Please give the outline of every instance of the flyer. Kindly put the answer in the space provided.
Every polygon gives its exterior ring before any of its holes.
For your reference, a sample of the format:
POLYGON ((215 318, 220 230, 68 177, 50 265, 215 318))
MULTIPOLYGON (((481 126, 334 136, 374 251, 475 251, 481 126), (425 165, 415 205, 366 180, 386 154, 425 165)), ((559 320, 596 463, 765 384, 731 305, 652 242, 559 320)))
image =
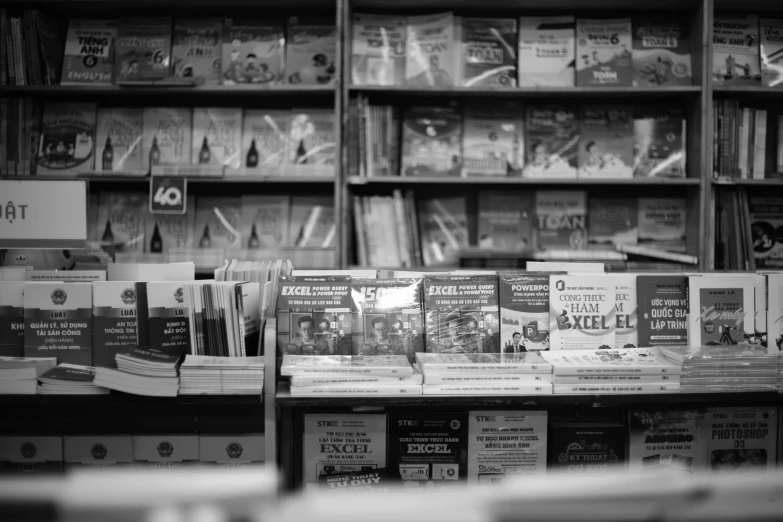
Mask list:
POLYGON ((707 457, 709 469, 714 472, 728 473, 737 472, 774 470, 777 462, 776 455, 777 411, 776 407, 737 407, 733 408, 716 408, 708 410, 707 419, 709 434, 707 441, 707 457))

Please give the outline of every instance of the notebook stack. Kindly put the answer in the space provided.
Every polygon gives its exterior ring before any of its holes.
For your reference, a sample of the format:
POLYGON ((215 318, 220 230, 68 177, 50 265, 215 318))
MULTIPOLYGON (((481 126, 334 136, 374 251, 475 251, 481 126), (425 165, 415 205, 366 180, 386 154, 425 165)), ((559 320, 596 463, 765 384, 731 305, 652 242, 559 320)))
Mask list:
POLYGON ((0 357, 0 394, 16 394, 35 395, 37 391, 38 378, 56 365, 56 358, 40 358, 6 357, 0 357))
POLYGON ((115 360, 115 368, 98 367, 96 370, 95 383, 110 389, 138 395, 173 397, 177 395, 179 384, 179 378, 178 373, 181 357, 141 348, 132 348, 117 354, 115 360))
POLYGON ((46 372, 39 378, 40 382, 37 393, 43 395, 84 395, 109 394, 109 389, 99 386, 94 382, 95 376, 95 367, 84 366, 63 363, 46 372))
POLYGON ((656 348, 630 348, 619 350, 574 350, 543 352, 543 357, 553 366, 553 394, 656 394, 676 393, 680 391, 680 364, 669 360, 656 348))
POLYGON ((779 356, 775 354, 768 354, 766 348, 760 345, 739 344, 693 347, 681 346, 660 348, 661 352, 669 359, 682 365, 681 391, 690 393, 713 392, 774 391, 779 388, 779 356))
POLYGON ((405 355, 354 356, 305 356, 285 354, 280 374, 291 378, 290 392, 292 396, 306 397, 311 396, 326 397, 422 395, 422 373, 417 373, 405 355))
POLYGON ((180 383, 179 394, 184 395, 260 395, 263 389, 264 381, 264 368, 263 357, 216 357, 187 355, 180 367, 180 383))
POLYGON ((457 354, 435 353, 416 353, 416 358, 424 377, 423 394, 428 395, 539 395, 552 393, 551 374, 552 366, 537 353, 532 351, 514 354, 482 353, 457 354))

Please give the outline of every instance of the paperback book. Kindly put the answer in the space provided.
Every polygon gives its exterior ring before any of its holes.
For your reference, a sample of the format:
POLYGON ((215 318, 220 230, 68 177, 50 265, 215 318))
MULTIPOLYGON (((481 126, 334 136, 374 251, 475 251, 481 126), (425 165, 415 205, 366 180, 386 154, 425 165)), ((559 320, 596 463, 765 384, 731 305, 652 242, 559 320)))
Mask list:
MULTIPOLYGON (((274 19, 267 21, 226 19, 224 22, 222 34, 221 75, 223 85, 254 84, 260 87, 281 84, 285 73, 285 38, 282 22, 275 23, 274 19)), ((289 39, 288 45, 293 44, 289 39)))
POLYGON ((362 356, 340 355, 310 356, 285 353, 280 372, 282 376, 297 376, 352 377, 356 375, 363 375, 395 377, 409 377, 414 375, 414 371, 407 357, 403 355, 362 356))
POLYGON ((138 346, 137 313, 137 287, 131 282, 115 281, 92 282, 93 300, 94 349, 92 365, 96 367, 114 367, 116 355, 126 349, 138 346))
POLYGON ((638 17, 633 19, 633 85, 637 87, 657 87, 686 86, 692 84, 691 52, 688 28, 685 21, 670 17, 638 17))
POLYGON ((35 159, 38 175, 70 175, 92 171, 94 167, 95 153, 96 109, 95 104, 54 103, 46 103, 41 123, 41 131, 35 159))
POLYGON ((762 83, 764 87, 779 88, 783 88, 783 19, 778 19, 762 18, 760 24, 761 39, 760 46, 760 52, 762 83))
POLYGON ((666 108, 636 107, 634 111, 633 132, 633 148, 634 152, 633 169, 633 177, 661 177, 682 178, 686 177, 686 121, 682 110, 676 107, 666 108))
POLYGON ((521 17, 519 21, 518 49, 519 63, 519 86, 524 87, 553 86, 571 87, 575 85, 575 18, 571 16, 558 16, 554 17, 521 17))
POLYGON ((191 158, 192 124, 192 108, 174 108, 148 107, 144 109, 143 119, 144 123, 143 144, 143 171, 149 171, 151 166, 169 164, 189 164, 191 158))
POLYGON ((707 439, 708 466, 711 471, 723 473, 734 473, 746 471, 774 471, 777 464, 777 450, 778 410, 773 407, 737 407, 733 408, 710 408, 707 413, 707 430, 710 435, 707 439))
POLYGON ((761 76, 759 52, 759 17, 755 14, 743 14, 737 13, 723 14, 719 13, 714 16, 712 36, 712 80, 719 85, 761 85, 761 76))
POLYGON ((681 389, 680 383, 660 382, 655 383, 636 383, 632 384, 600 383, 565 384, 557 383, 553 384, 553 394, 579 395, 624 394, 622 395, 635 394, 652 394, 679 393, 681 389))
POLYGON ((405 81, 407 85, 421 87, 433 87, 440 88, 453 86, 458 83, 459 73, 458 68, 457 45, 455 18, 451 12, 431 15, 408 16, 405 70, 405 81))
POLYGON ((688 278, 684 276, 652 275, 647 276, 641 275, 637 276, 638 323, 638 347, 686 345, 688 341, 688 278))
POLYGON ((578 18, 576 24, 576 86, 603 86, 630 87, 633 81, 631 19, 627 18, 603 19, 588 19, 578 18))
POLYGON ((410 384, 406 383, 392 384, 381 384, 377 383, 372 385, 355 385, 347 384, 324 387, 292 387, 290 391, 291 397, 364 397, 369 396, 386 397, 422 395, 422 388, 421 384, 410 384))
POLYGON ((504 176, 521 172, 524 145, 522 113, 519 105, 508 103, 495 106, 483 105, 469 105, 465 108, 464 129, 462 138, 463 176, 504 176))
POLYGON ((502 353, 507 354, 525 352, 532 350, 548 350, 550 346, 549 301, 549 275, 542 273, 499 273, 500 327, 502 353))
POLYGON ((783 238, 779 232, 783 226, 783 197, 750 196, 748 201, 751 225, 751 233, 754 261, 757 268, 783 267, 783 238))
POLYGON ((532 352, 513 354, 485 353, 465 353, 455 354, 426 352, 428 353, 416 353, 416 360, 426 377, 432 374, 439 375, 461 375, 481 374, 488 375, 501 374, 551 374, 552 366, 538 353, 532 352))
POLYGON ((495 191, 483 190, 478 193, 478 248, 494 251, 513 252, 520 252, 532 250, 533 246, 533 196, 525 193, 511 193, 503 191, 495 191))
MULTIPOLYGON (((23 294, 25 282, 21 281, 0 281, 0 357, 22 357, 24 353, 25 324, 24 313, 24 301, 23 294)), ((0 359, 0 369, 2 369, 2 359, 0 359)))
POLYGON ((83 84, 100 85, 111 85, 113 81, 113 74, 115 55, 115 40, 117 36, 117 25, 115 20, 70 19, 68 25, 68 31, 65 45, 62 75, 60 85, 79 85, 83 84))
POLYGON ((703 471, 705 467, 706 443, 707 429, 704 412, 684 410, 632 410, 629 414, 629 443, 628 466, 629 470, 657 471, 663 469, 690 474, 703 471))
POLYGON ((98 211, 98 226, 101 244, 110 245, 120 245, 126 252, 144 252, 146 242, 145 233, 148 202, 148 197, 140 193, 126 192, 105 192, 100 193, 100 205, 98 211))
POLYGON ((531 384, 525 383, 513 383, 515 384, 492 382, 487 382, 483 383, 436 384, 425 384, 422 389, 424 395, 486 396, 535 395, 550 395, 552 392, 552 385, 548 383, 531 384))
POLYGON ((557 375, 552 380, 557 384, 614 386, 612 385, 641 385, 669 383, 678 385, 681 381, 681 376, 678 374, 664 374, 650 375, 624 374, 613 374, 587 375, 583 374, 575 375, 557 375))
POLYGON ((515 87, 517 82, 517 54, 516 49, 517 21, 513 19, 485 18, 463 18, 461 27, 462 39, 462 45, 461 56, 464 61, 461 67, 463 74, 462 85, 466 87, 515 87))
POLYGON ((637 274, 618 274, 613 276, 616 284, 615 316, 616 320, 615 347, 617 349, 635 348, 639 346, 638 337, 638 315, 637 292, 637 274))
POLYGON ((639 198, 638 203, 639 212, 638 223, 638 245, 672 252, 685 253, 686 221, 687 211, 685 198, 639 198))
POLYGON ((638 244, 638 200, 633 198, 611 197, 592 197, 590 203, 588 218, 588 241, 591 250, 615 250, 615 246, 619 244, 634 245, 638 244))
POLYGON ((114 67, 114 75, 117 82, 130 81, 139 81, 162 80, 170 74, 171 66, 171 47, 172 19, 167 17, 151 18, 121 18, 118 23, 118 42, 114 67))
POLYGON ((460 142, 462 133, 462 117, 454 105, 413 107, 405 110, 402 128, 401 176, 460 176, 462 163, 460 142))
POLYGON ((291 115, 290 111, 278 110, 244 110, 242 138, 243 142, 242 153, 242 166, 249 171, 261 175, 281 175, 279 168, 288 163, 291 115))
POLYGON ((576 178, 577 174, 579 134, 579 123, 574 110, 566 107, 534 105, 527 107, 525 121, 525 165, 522 171, 522 176, 528 178, 576 178))
POLYGON ((242 245, 242 239, 240 231, 241 209, 241 199, 237 197, 198 197, 196 205, 195 223, 193 233, 194 242, 198 238, 194 246, 200 249, 222 249, 233 250, 240 249, 242 245))
POLYGON ((388 387, 400 385, 420 385, 424 382, 422 374, 414 369, 414 373, 407 375, 379 375, 363 373, 358 373, 354 374, 344 373, 334 375, 325 373, 321 375, 314 373, 303 375, 290 376, 291 389, 298 388, 329 388, 347 386, 354 386, 375 387, 379 386, 388 387))
POLYGON ((404 84, 405 78, 405 70, 407 17, 403 16, 363 14, 354 14, 352 28, 352 54, 351 58, 352 76, 352 84, 357 85, 383 85, 387 86, 404 84))
POLYGON ((549 426, 547 436, 548 468, 569 473, 592 473, 615 470, 625 466, 626 447, 624 428, 620 426, 549 426))
POLYGON ((98 385, 95 382, 96 368, 88 366, 65 363, 62 363, 43 374, 39 378, 40 384, 38 388, 37 393, 41 395, 85 395, 108 394, 109 390, 98 385))
POLYGON ((288 196, 268 195, 255 196, 243 195, 241 201, 241 226, 242 248, 252 250, 278 248, 289 244, 289 224, 291 204, 288 196))
POLYGON ((609 349, 587 350, 551 351, 540 354, 552 366, 555 379, 562 375, 611 376, 618 375, 629 376, 652 375, 659 377, 671 375, 679 375, 681 371, 681 365, 668 359, 656 348, 634 348, 617 350, 609 349))
POLYGON ((152 352, 158 352, 178 359, 190 351, 190 330, 192 326, 189 321, 187 308, 184 302, 185 298, 182 281, 160 281, 158 282, 147 282, 146 290, 148 322, 149 348, 152 352))
POLYGON ((173 31, 172 56, 172 74, 176 77, 190 79, 214 86, 220 82, 221 76, 222 33, 223 27, 222 21, 218 19, 179 19, 175 20, 173 31))
POLYGON ((553 191, 537 190, 535 197, 535 214, 536 248, 540 250, 586 250, 587 238, 587 194, 583 191, 553 191))
POLYGON ((746 336, 754 333, 754 320, 755 302, 754 277, 760 276, 722 275, 706 275, 689 277, 688 285, 689 307, 689 343, 690 347, 733 344, 746 341, 746 336))
POLYGON ((447 198, 420 199, 418 203, 418 220, 423 260, 425 266, 433 266, 453 264, 457 262, 457 252, 461 249, 467 247, 469 243, 467 224, 467 203, 465 197, 451 197, 447 198))
POLYGON ((222 165, 234 169, 239 168, 241 164, 242 120, 242 108, 193 108, 193 124, 191 158, 191 164, 216 165, 222 165))
POLYGON ((616 331, 616 320, 615 301, 616 289, 614 277, 595 275, 550 275, 550 342, 552 350, 609 349, 615 347, 616 331))
POLYGON ((193 233, 195 225, 195 216, 196 200, 195 196, 188 196, 186 204, 186 213, 182 215, 168 214, 147 215, 145 221, 146 225, 145 232, 146 251, 150 253, 166 253, 173 250, 180 250, 193 248, 193 233))
POLYGON ((293 16, 288 18, 286 27, 285 66, 286 83, 294 85, 327 85, 335 82, 336 70, 336 30, 333 18, 316 19, 293 16))
POLYGON ((298 247, 316 247, 325 248, 332 247, 335 235, 334 199, 330 196, 301 196, 293 195, 291 202, 291 212, 289 238, 292 245, 298 247))
POLYGON ((143 123, 143 110, 138 108, 99 108, 98 113, 97 136, 96 142, 97 148, 95 166, 95 171, 112 172, 143 172, 143 149, 142 145, 143 123))
POLYGON ((335 116, 333 110, 318 109, 298 110, 292 110, 288 151, 290 164, 310 170, 318 169, 316 175, 334 176, 334 167, 336 155, 336 141, 335 116))
POLYGON ((503 385, 504 386, 526 386, 531 385, 541 387, 545 387, 551 385, 552 379, 551 375, 547 374, 522 373, 512 374, 504 374, 473 372, 453 373, 433 373, 429 370, 422 381, 426 385, 447 385, 456 387, 463 386, 503 385))
POLYGON ((618 105, 595 106, 591 105, 583 107, 581 117, 581 128, 579 145, 578 172, 578 178, 631 178, 633 174, 632 169, 634 156, 633 151, 632 106, 618 105))

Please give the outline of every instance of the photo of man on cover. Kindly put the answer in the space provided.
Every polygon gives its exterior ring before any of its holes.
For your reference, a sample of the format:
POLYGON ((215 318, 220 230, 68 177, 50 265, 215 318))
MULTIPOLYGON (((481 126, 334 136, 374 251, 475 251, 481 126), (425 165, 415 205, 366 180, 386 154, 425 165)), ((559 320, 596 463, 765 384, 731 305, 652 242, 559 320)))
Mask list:
POLYGON ((398 331, 392 332, 389 319, 384 315, 368 315, 365 319, 365 340, 361 347, 361 351, 363 355, 401 355, 406 353, 405 345, 398 331))
POLYGON ((291 319, 296 325, 297 334, 293 337, 288 345, 289 353, 301 355, 329 355, 332 351, 330 345, 331 336, 328 327, 328 320, 325 329, 323 320, 317 323, 313 316, 308 314, 292 314, 291 319))

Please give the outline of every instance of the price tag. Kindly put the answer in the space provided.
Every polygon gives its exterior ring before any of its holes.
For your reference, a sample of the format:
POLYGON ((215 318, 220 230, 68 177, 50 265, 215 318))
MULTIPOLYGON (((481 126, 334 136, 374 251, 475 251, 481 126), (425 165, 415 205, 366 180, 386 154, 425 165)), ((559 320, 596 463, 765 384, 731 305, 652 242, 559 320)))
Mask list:
POLYGON ((157 176, 153 176, 150 180, 150 198, 149 209, 151 214, 177 214, 181 215, 186 213, 187 191, 187 178, 183 177, 157 176))

